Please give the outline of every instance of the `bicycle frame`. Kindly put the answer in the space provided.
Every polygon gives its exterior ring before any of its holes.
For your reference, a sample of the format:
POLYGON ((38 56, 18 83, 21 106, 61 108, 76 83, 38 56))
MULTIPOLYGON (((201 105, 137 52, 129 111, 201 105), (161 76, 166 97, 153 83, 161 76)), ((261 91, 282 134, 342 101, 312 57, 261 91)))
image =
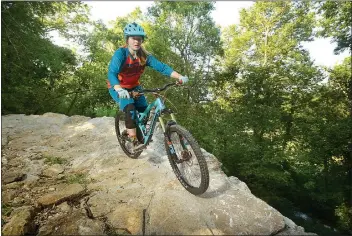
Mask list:
MULTIPOLYGON (((143 141, 143 145, 138 147, 135 151, 140 151, 148 145, 152 138, 155 128, 157 120, 158 119, 163 131, 164 138, 168 147, 169 154, 173 159, 176 163, 180 163, 184 161, 183 159, 178 159, 172 142, 170 138, 169 129, 172 125, 176 125, 176 119, 172 111, 172 110, 166 108, 163 100, 163 96, 157 93, 163 91, 168 87, 178 85, 178 83, 170 83, 161 88, 138 91, 136 91, 137 95, 132 92, 129 94, 133 97, 145 94, 142 92, 152 92, 156 99, 151 103, 147 107, 144 112, 138 113, 135 119, 136 124, 139 129, 140 135, 142 135, 143 141), (165 114, 169 114, 171 116, 171 120, 170 120, 165 124, 162 116, 165 114), (154 109, 154 115, 148 119, 150 117, 147 117, 152 109, 154 109), (145 123, 146 120, 150 120, 149 129, 148 131, 145 123)), ((180 137, 180 139, 183 150, 187 150, 186 143, 187 145, 187 141, 180 137)))
POLYGON ((177 124, 173 111, 165 106, 166 99, 166 95, 159 92, 165 91, 168 87, 180 85, 178 82, 167 84, 163 88, 145 89, 137 89, 129 92, 131 98, 136 100, 147 92, 151 92, 155 98, 146 108, 143 112, 136 111, 133 116, 135 124, 137 125, 137 138, 139 142, 135 142, 129 138, 126 126, 120 123, 126 123, 126 113, 117 112, 115 119, 115 129, 118 141, 123 151, 128 156, 136 160, 143 151, 150 143, 155 130, 156 124, 158 120, 163 132, 163 137, 162 141, 164 145, 167 157, 176 176, 185 189, 195 195, 203 194, 209 186, 209 172, 206 161, 198 144, 189 131, 183 127, 177 124), (195 167, 199 170, 195 174, 196 180, 201 180, 194 182, 194 177, 190 179, 185 171, 182 171, 184 167, 189 168, 195 167), (166 121, 164 123, 163 117, 166 121))
MULTIPOLYGON (((143 136, 144 144, 147 145, 150 141, 153 135, 157 120, 158 119, 162 128, 164 133, 166 132, 165 124, 163 119, 162 117, 162 113, 166 108, 165 104, 164 103, 161 98, 157 96, 157 98, 151 103, 150 103, 143 113, 139 113, 139 116, 137 116, 136 123, 139 127, 143 136), (146 132, 146 126, 143 121, 149 117, 147 117, 149 113, 153 108, 155 108, 155 112, 153 117, 151 119, 150 127, 148 132, 146 132)), ((171 112, 170 114, 173 121, 177 122, 176 121, 174 114, 171 112)))

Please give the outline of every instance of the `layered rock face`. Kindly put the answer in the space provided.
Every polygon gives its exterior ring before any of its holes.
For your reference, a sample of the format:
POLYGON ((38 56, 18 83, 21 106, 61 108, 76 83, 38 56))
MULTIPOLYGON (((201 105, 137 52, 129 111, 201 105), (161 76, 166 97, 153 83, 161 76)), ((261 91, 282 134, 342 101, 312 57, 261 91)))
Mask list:
POLYGON ((221 171, 221 163, 211 154, 202 149, 208 163, 210 178, 210 187, 203 195, 195 196, 186 191, 178 181, 168 161, 164 148, 161 131, 157 128, 151 144, 138 159, 130 159, 121 150, 116 138, 114 128, 114 119, 110 117, 94 118, 47 113, 43 115, 10 115, 2 116, 2 231, 3 235, 22 235, 26 234, 47 235, 57 234, 66 235, 110 235, 114 234, 155 235, 315 235, 307 232, 266 203, 252 194, 246 184, 235 177, 228 177, 221 171))

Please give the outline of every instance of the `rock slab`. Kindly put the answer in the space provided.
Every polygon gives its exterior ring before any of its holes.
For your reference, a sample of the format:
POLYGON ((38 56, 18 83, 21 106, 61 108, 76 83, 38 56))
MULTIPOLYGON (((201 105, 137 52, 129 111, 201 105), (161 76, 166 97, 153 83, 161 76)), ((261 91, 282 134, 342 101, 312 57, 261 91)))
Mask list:
POLYGON ((35 229, 33 218, 34 218, 34 208, 29 206, 25 206, 25 207, 18 208, 13 212, 11 216, 11 220, 4 226, 2 231, 3 235, 18 235, 33 234, 35 229))
POLYGON ((70 184, 65 187, 61 190, 56 190, 55 192, 47 194, 43 196, 38 199, 38 204, 43 206, 46 207, 50 206, 54 204, 58 204, 64 201, 75 198, 82 195, 85 191, 85 190, 82 185, 78 184, 70 184))

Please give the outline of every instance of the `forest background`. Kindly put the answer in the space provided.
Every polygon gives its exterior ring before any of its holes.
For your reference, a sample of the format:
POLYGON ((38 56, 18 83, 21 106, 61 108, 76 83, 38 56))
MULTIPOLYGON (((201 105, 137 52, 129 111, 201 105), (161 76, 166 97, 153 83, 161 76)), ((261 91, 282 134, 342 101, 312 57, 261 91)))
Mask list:
MULTIPOLYGON (((241 10, 239 23, 222 28, 216 24, 211 14, 214 10, 215 2, 155 2, 145 13, 138 8, 122 17, 118 17, 108 26, 102 21, 93 19, 88 5, 83 2, 1 2, 1 115, 18 113, 27 114, 42 114, 46 112, 54 112, 68 115, 103 116, 114 116, 117 107, 106 90, 107 68, 114 51, 120 46, 124 45, 123 28, 128 22, 135 21, 143 26, 149 36, 144 45, 146 49, 160 60, 182 74, 189 76, 190 82, 186 87, 167 90, 168 106, 176 111, 179 122, 193 134, 203 148, 217 156, 224 165, 223 169, 228 176, 233 175, 246 182, 254 194, 264 200, 310 232, 315 232, 321 235, 352 234, 352 138, 351 19, 352 5, 351 1, 298 2, 255 2, 251 7, 241 10), (349 53, 342 62, 331 67, 317 65, 302 45, 318 37, 330 38, 336 43, 335 54, 349 53), (51 36, 53 32, 80 47, 65 47, 55 44, 51 36)), ((141 81, 145 88, 157 87, 167 83, 169 79, 148 68, 141 81)))

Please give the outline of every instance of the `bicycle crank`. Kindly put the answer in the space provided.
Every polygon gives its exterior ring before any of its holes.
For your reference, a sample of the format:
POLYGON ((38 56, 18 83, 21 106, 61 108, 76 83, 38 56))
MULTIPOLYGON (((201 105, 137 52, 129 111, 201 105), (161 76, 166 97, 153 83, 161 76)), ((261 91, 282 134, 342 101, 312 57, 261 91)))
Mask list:
POLYGON ((131 149, 135 152, 141 151, 142 149, 146 148, 146 145, 145 144, 141 144, 139 145, 134 147, 131 149))

